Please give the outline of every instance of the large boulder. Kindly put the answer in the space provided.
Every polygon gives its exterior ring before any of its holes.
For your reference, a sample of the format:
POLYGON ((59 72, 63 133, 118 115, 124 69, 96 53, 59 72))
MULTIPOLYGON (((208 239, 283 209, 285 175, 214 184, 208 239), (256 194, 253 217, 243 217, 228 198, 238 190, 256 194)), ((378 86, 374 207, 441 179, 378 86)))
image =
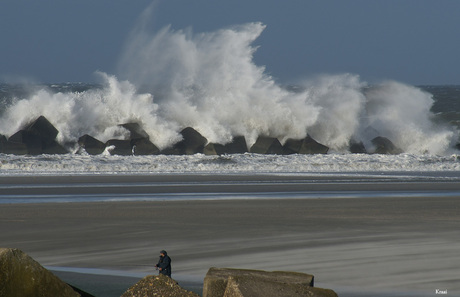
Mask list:
POLYGON ((49 296, 72 297, 80 297, 80 294, 76 292, 68 285, 38 263, 26 254, 17 249, 0 248, 0 297, 38 297, 49 296))
POLYGON ((225 151, 225 153, 230 154, 243 154, 249 151, 248 150, 248 149, 246 140, 244 136, 237 136, 233 138, 232 142, 228 143, 224 145, 225 151))
POLYGON ((225 150, 225 146, 221 144, 215 143, 208 143, 204 148, 203 150, 203 154, 208 155, 222 155, 226 153, 225 150))
POLYGON ((0 135, 0 153, 5 153, 4 151, 6 147, 7 140, 6 136, 5 136, 1 134, 0 135))
POLYGON ((133 122, 135 123, 127 123, 118 125, 126 129, 130 132, 129 141, 130 139, 131 150, 132 154, 137 155, 149 155, 158 154, 160 151, 157 146, 154 145, 150 140, 148 133, 142 128, 140 124, 133 122))
POLYGON ((232 142, 228 143, 224 145, 215 143, 210 143, 206 145, 203 152, 207 155, 212 155, 235 154, 243 154, 247 152, 248 152, 247 144, 244 136, 237 136, 233 138, 232 142))
POLYGON ((24 129, 25 130, 33 133, 41 138, 44 143, 50 143, 55 139, 59 132, 44 116, 39 116, 36 120, 28 124, 24 129))
POLYGON ((128 155, 132 155, 133 153, 131 142, 131 140, 127 140, 111 139, 106 142, 106 146, 108 150, 111 155, 122 155, 126 156, 128 155))
POLYGON ((1 137, 0 135, 0 153, 9 154, 22 155, 24 155, 28 154, 28 150, 26 145, 24 143, 12 142, 7 140, 5 136, 1 137))
POLYGON ((48 154, 65 154, 69 152, 58 143, 55 141, 58 131, 44 116, 40 116, 34 121, 25 126, 24 128, 18 131, 9 137, 8 141, 12 143, 20 143, 24 144, 27 148, 27 153, 31 155, 37 155, 45 153, 48 154))
POLYGON ((27 147, 24 143, 11 142, 7 140, 6 136, 0 134, 0 153, 7 154, 9 154, 24 155, 28 153, 27 147))
POLYGON ((32 132, 25 130, 20 130, 11 136, 10 136, 8 140, 10 142, 16 143, 20 143, 24 144, 27 148, 27 150, 28 154, 33 155, 38 155, 43 153, 43 144, 42 140, 39 135, 36 134, 32 132))
POLYGON ((46 154, 65 154, 69 153, 69 151, 56 141, 54 139, 52 142, 43 147, 43 153, 46 154))
POLYGON ((334 290, 318 288, 294 282, 294 283, 267 279, 265 277, 256 275, 257 276, 230 276, 223 297, 338 297, 334 290))
POLYGON ((126 129, 130 132, 130 139, 149 139, 149 136, 147 132, 142 128, 140 124, 133 122, 135 123, 128 123, 118 125, 126 129))
POLYGON ((161 275, 154 276, 150 275, 145 277, 137 283, 129 288, 121 297, 148 297, 153 296, 176 297, 199 297, 199 295, 195 293, 186 290, 179 286, 177 282, 167 276, 160 274, 161 275))
POLYGON ((256 141, 252 146, 250 149, 251 154, 252 153, 263 154, 284 154, 283 147, 277 138, 261 136, 259 136, 256 141))
POLYGON ((27 149, 27 154, 33 155, 46 154, 65 154, 69 152, 55 140, 50 141, 45 139, 45 140, 39 135, 27 130, 20 130, 11 136, 8 140, 8 145, 9 153, 16 154, 23 154, 22 151, 24 145, 27 149), (18 152, 14 151, 19 148, 18 152))
POLYGON ((358 142, 354 140, 352 140, 351 142, 350 140, 349 149, 350 153, 359 154, 367 154, 367 151, 363 143, 364 142, 358 142))
POLYGON ((78 139, 78 143, 81 148, 85 150, 88 154, 93 155, 97 155, 102 153, 105 149, 106 145, 102 142, 95 138, 87 134, 85 134, 78 139))
POLYGON ((182 135, 183 139, 170 148, 168 148, 162 152, 163 154, 182 155, 191 155, 199 153, 203 153, 205 145, 208 143, 207 139, 201 135, 198 131, 190 127, 184 129, 179 133, 182 135))
POLYGON ((315 140, 308 134, 304 139, 288 139, 284 145, 284 153, 287 154, 327 154, 329 147, 319 143, 315 140))
POLYGON ((134 155, 152 155, 159 154, 160 151, 158 147, 153 144, 148 138, 138 138, 136 139, 132 139, 131 141, 132 151, 134 155))
POLYGON ((402 153, 402 150, 396 147, 388 138, 379 136, 377 137, 376 137, 371 141, 375 148, 374 152, 372 153, 379 154, 398 154, 402 153))
MULTIPOLYGON (((314 276, 309 274, 294 272, 285 272, 281 271, 271 272, 255 270, 224 268, 213 268, 208 270, 204 280, 203 297, 218 297, 249 296, 262 296, 266 297, 277 296, 288 296, 292 297, 299 296, 311 296, 309 295, 278 295, 284 290, 291 293, 298 289, 303 292, 314 285, 314 276), (269 294, 272 290, 275 294, 269 294), (244 293, 244 295, 238 295, 239 293, 244 293)), ((322 295, 310 295, 313 296, 324 296, 322 295)), ((328 295, 332 297, 337 295, 328 295)))

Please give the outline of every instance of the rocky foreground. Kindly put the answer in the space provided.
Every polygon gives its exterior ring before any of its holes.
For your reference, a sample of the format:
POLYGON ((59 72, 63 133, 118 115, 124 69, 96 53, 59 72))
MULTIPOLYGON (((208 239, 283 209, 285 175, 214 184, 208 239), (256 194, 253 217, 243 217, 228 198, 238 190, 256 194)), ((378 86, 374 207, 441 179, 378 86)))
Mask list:
MULTIPOLYGON (((197 131, 191 127, 186 127, 180 132, 182 140, 165 149, 161 150, 152 142, 148 135, 139 123, 123 123, 118 126, 125 129, 130 136, 125 139, 113 139, 103 142, 87 134, 83 135, 74 143, 60 144, 55 140, 59 132, 43 115, 29 123, 8 138, 4 135, 0 135, 0 153, 20 155, 32 155, 49 154, 86 153, 92 155, 97 155, 107 151, 113 155, 154 155, 158 154, 175 155, 190 155, 200 153, 208 155, 215 155, 244 153, 248 152, 262 154, 326 154, 330 148, 320 143, 308 135, 303 139, 288 139, 283 146, 277 138, 266 136, 259 136, 255 143, 249 148, 244 136, 235 136, 232 142, 225 144, 211 143, 197 131)), ((350 153, 398 154, 402 152, 387 138, 377 135, 372 141, 372 151, 367 150, 362 142, 351 142, 349 148, 350 153)))
POLYGON ((0 248, 0 297, 22 297, 49 296, 72 297, 80 297, 82 295, 74 290, 71 286, 65 283, 26 254, 17 249, 0 248))
MULTIPOLYGON (((329 289, 314 288, 314 276, 309 274, 293 272, 270 272, 255 270, 220 268, 210 268, 204 280, 203 297, 337 297, 336 293, 329 289)), ((75 297, 96 297, 88 293, 65 283, 21 250, 8 248, 0 248, 0 297, 42 297, 46 296, 75 297)), ((200 297, 196 293, 190 292, 179 286, 177 282, 163 274, 156 276, 147 276, 128 289, 121 297, 149 297, 153 296, 176 297, 200 297)))

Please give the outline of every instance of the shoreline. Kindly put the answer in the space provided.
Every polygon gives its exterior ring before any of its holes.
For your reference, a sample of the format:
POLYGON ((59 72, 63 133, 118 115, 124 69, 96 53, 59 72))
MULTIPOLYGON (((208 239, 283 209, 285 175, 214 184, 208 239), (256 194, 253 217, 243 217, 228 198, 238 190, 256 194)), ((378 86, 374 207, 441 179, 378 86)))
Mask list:
POLYGON ((395 172, 391 173, 318 174, 308 173, 298 175, 282 174, 258 174, 252 175, 230 174, 163 174, 79 175, 0 176, 0 204, 31 203, 75 202, 167 201, 184 200, 235 200, 258 199, 296 199, 335 198, 354 198, 421 197, 460 197, 460 173, 449 172, 442 175, 436 173, 395 172))
POLYGON ((0 231, 3 246, 22 249, 44 266, 107 269, 143 274, 155 274, 153 267, 162 248, 173 258, 173 277, 203 281, 209 267, 227 267, 256 269, 272 271, 281 270, 305 272, 315 275, 315 285, 335 290, 341 297, 354 296, 364 291, 389 293, 389 288, 406 292, 417 292, 417 296, 432 296, 435 289, 447 289, 452 296, 460 291, 459 283, 455 276, 460 274, 460 267, 456 264, 460 243, 457 239, 460 201, 457 197, 377 197, 375 198, 280 199, 161 201, 151 202, 120 202, 4 204, 0 207, 0 231))

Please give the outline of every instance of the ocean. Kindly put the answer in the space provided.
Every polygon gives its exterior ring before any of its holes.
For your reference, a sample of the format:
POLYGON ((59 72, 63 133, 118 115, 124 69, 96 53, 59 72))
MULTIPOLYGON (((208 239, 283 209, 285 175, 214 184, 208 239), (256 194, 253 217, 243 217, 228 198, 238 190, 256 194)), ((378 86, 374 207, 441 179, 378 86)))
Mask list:
MULTIPOLYGON (((392 82, 389 86, 363 86, 355 96, 369 96, 373 89, 388 88, 385 92, 396 92, 394 88, 403 88, 409 95, 420 96, 409 100, 409 106, 391 100, 381 109, 393 116, 387 124, 383 119, 374 120, 383 130, 397 122, 402 126, 391 134, 396 146, 405 148, 401 154, 351 154, 345 146, 335 145, 336 139, 325 137, 324 143, 332 148, 327 154, 300 154, 284 155, 244 153, 215 156, 201 154, 189 155, 164 155, 130 156, 112 155, 107 151, 99 155, 90 155, 78 150, 75 139, 88 132, 105 141, 111 138, 123 139, 126 135, 116 125, 136 118, 150 134, 152 140, 166 141, 165 147, 177 140, 180 126, 177 122, 163 124, 164 131, 145 125, 159 121, 161 104, 148 110, 147 105, 155 105, 152 94, 137 94, 132 86, 130 96, 122 97, 118 79, 111 77, 112 85, 69 83, 38 85, 0 85, 1 97, 0 134, 8 136, 33 117, 43 114, 60 130, 57 140, 70 151, 66 155, 24 155, 0 154, 1 203, 127 201, 250 199, 271 198, 406 197, 436 196, 441 197, 460 196, 460 161, 456 145, 460 115, 460 86, 408 86, 392 82), (391 187, 394 182, 414 185, 410 188, 391 187), (410 117, 416 124, 396 117, 414 113, 410 117), (339 187, 344 183, 355 184, 352 190, 339 187), (156 180, 155 176, 169 176, 168 181, 156 180), (37 185, 37 177, 47 178, 45 183, 37 185), (325 188, 311 188, 314 183, 325 184, 325 188), (114 191, 122 183, 127 191, 114 191), (117 176, 116 182, 107 182, 109 176, 117 176), (42 188, 59 190, 51 195, 42 188), (159 185, 170 187, 167 191, 159 191, 159 185), (192 183, 198 189, 183 190, 192 183), (141 106, 126 113, 126 108, 135 107, 137 103, 141 106), (125 102, 123 108, 116 106, 117 102, 125 102), (128 181, 130 176, 137 176, 136 181, 128 181), (246 190, 255 184, 263 187, 246 190), (215 189, 211 192, 205 188, 211 185, 215 189), (183 180, 185 176, 195 176, 195 178, 183 180), (84 193, 78 189, 94 189, 84 193), (213 181, 211 176, 222 176, 213 181), (62 176, 67 177, 65 181, 58 180, 62 176), (385 185, 375 188, 371 184, 385 185), (424 102, 431 105, 419 107, 424 102), (399 108, 408 108, 402 113, 399 108), (146 176, 151 177, 139 183, 146 176), (170 135, 166 139, 162 133, 170 135), (266 181, 263 176, 271 176, 266 181), (271 185, 275 189, 270 193, 271 185), (79 178, 79 182, 71 182, 79 178)), ((358 118, 355 127, 345 143, 358 135, 364 143, 369 143, 364 129, 358 123, 369 123, 369 117, 358 118)), ((319 120, 310 127, 327 135, 337 135, 334 126, 319 120)), ((282 89, 294 96, 316 96, 311 89, 289 86, 282 89)), ((217 131, 202 129, 206 137, 218 139, 217 131)), ((284 132, 290 137, 298 133, 297 128, 286 126, 284 132)), ((246 139, 254 139, 252 131, 247 130, 246 139)), ((222 114, 215 112, 216 120, 223 121, 222 114)), ((231 124, 225 133, 234 134, 231 124)), ((364 108, 371 112, 368 102, 364 101, 364 108)), ((239 121, 240 129, 249 128, 239 121)), ((197 126, 204 125, 198 119, 197 126)))
MULTIPOLYGON (((458 151, 455 147, 460 119, 460 86, 403 86, 433 100, 431 105, 424 108, 424 120, 417 119, 421 126, 395 118, 402 126, 392 133, 393 140, 397 146, 405 148, 403 153, 395 155, 371 154, 350 154, 343 145, 333 145, 339 141, 330 137, 319 138, 331 148, 328 154, 304 155, 278 155, 240 154, 217 156, 209 156, 200 154, 188 156, 159 155, 143 156, 121 156, 111 155, 107 152, 97 156, 76 153, 75 141, 86 132, 106 141, 110 138, 124 138, 123 132, 118 131, 116 125, 136 118, 143 123, 151 123, 159 120, 154 117, 159 111, 151 113, 142 111, 142 107, 127 114, 123 114, 124 108, 115 108, 113 100, 126 100, 133 105, 138 104, 144 99, 141 95, 133 93, 127 98, 111 98, 117 90, 108 89, 102 85, 79 83, 63 83, 44 85, 18 85, 4 84, 0 85, 0 134, 8 136, 18 130, 21 125, 39 115, 45 114, 60 132, 57 139, 70 150, 68 155, 57 155, 22 156, 1 154, 0 175, 99 174, 186 174, 194 173, 209 174, 267 174, 345 173, 414 172, 439 172, 440 177, 445 172, 455 172, 460 170, 458 151), (417 131, 418 135, 409 135, 412 131, 417 131), (404 138, 414 136, 409 142, 404 138)), ((157 137, 164 147, 176 141, 181 125, 175 122, 163 125, 170 127, 163 136, 156 126, 144 128, 151 133, 153 140, 157 137)), ((218 126, 214 132, 209 125, 203 131, 204 136, 215 141, 221 138, 216 134, 237 134, 231 130, 236 123, 227 118, 230 122, 227 131, 218 126)), ((338 135, 333 123, 321 123, 319 119, 317 125, 312 125, 313 130, 323 131, 327 135, 338 135), (323 130, 325 126, 332 131, 323 130)), ((297 128, 285 126, 283 138, 298 133, 297 128)), ((392 108, 401 116, 406 116, 405 112, 399 111, 400 105, 394 106, 389 105, 384 108, 390 113, 392 108)), ((356 124, 353 132, 342 143, 347 143, 362 127, 356 124)), ((249 131, 247 127, 239 127, 247 129, 246 138, 254 140, 254 131, 249 131)), ((384 122, 380 119, 379 123, 385 130, 384 122)), ((221 144, 230 139, 222 138, 221 144)), ((204 126, 198 120, 196 126, 204 126)), ((338 137, 344 137, 345 129, 338 137)), ((304 92, 296 90, 295 95, 304 92)), ((338 110, 330 110, 335 114, 338 110)), ((222 121, 222 117, 214 120, 222 121)), ((414 102, 415 106, 422 103, 414 102)), ((407 106, 412 110, 414 106, 407 106)))
POLYGON ((0 175, 102 173, 106 174, 167 173, 255 174, 260 173, 281 173, 291 174, 337 172, 384 172, 401 171, 424 172, 459 172, 458 152, 460 116, 460 86, 414 86, 390 80, 369 84, 358 75, 349 73, 325 75, 298 80, 289 85, 281 84, 252 59, 258 48, 253 44, 266 27, 260 23, 249 23, 212 32, 196 34, 167 27, 152 33, 139 28, 133 32, 120 57, 116 75, 97 71, 99 83, 0 84, 0 134, 9 137, 39 116, 45 116, 59 132, 56 140, 71 153, 64 155, 15 156, 1 154, 0 175), (227 144, 236 136, 244 136, 249 149, 260 136, 276 137, 283 145, 288 139, 303 139, 308 135, 330 149, 326 155, 261 155, 251 154, 216 156, 112 156, 107 152, 98 156, 79 154, 77 142, 79 137, 88 134, 103 142, 113 139, 127 139, 130 133, 119 124, 137 123, 145 130, 151 141, 161 150, 169 147, 181 140, 180 131, 188 126, 194 128, 211 143, 227 144), (376 149, 371 140, 378 136, 388 138, 402 153, 395 155, 371 154, 376 149), (363 144, 368 154, 351 154, 349 148, 352 142, 363 144))

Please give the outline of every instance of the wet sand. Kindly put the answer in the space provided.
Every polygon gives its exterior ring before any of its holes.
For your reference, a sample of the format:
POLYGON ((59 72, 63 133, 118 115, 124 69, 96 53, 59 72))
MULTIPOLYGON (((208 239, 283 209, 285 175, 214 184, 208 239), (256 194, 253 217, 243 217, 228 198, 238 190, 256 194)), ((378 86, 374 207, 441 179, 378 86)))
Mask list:
POLYGON ((96 296, 119 296, 134 279, 124 278, 126 282, 103 274, 120 274, 127 277, 155 274, 153 267, 161 249, 166 249, 173 260, 173 278, 190 287, 199 286, 209 267, 229 267, 254 269, 299 271, 314 274, 316 286, 334 289, 340 296, 436 296, 436 290, 447 290, 450 296, 460 296, 460 241, 458 234, 460 223, 460 198, 456 196, 428 197, 389 197, 297 199, 264 199, 209 201, 161 201, 13 204, 0 204, 0 232, 1 246, 20 248, 46 267, 66 267, 72 272, 55 272, 66 280, 94 294, 95 278, 104 288, 99 288, 96 296), (111 284, 120 287, 120 294, 108 288, 111 284), (78 274, 76 268, 85 268, 78 274), (90 275, 97 272, 102 275, 90 275))

